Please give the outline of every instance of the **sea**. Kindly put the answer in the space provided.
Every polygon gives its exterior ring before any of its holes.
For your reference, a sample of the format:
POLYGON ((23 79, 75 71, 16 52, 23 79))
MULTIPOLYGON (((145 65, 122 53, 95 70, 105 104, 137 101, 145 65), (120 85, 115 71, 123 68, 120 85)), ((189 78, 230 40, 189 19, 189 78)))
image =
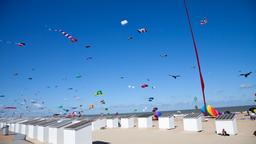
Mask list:
MULTIPOLYGON (((247 105, 243 106, 236 106, 222 107, 218 107, 214 108, 216 109, 220 112, 222 113, 226 111, 233 112, 243 112, 249 110, 249 108, 254 107, 256 107, 256 105, 247 105)), ((181 110, 176 110, 164 111, 160 111, 161 114, 168 114, 172 115, 177 114, 182 114, 197 113, 201 113, 200 109, 185 109, 181 110)), ((121 116, 125 116, 129 115, 136 116, 147 114, 152 114, 152 112, 138 112, 134 113, 120 113, 117 115, 121 116)), ((100 116, 98 115, 89 115, 92 116, 100 116)), ((110 115, 114 115, 116 114, 112 114, 110 115)))

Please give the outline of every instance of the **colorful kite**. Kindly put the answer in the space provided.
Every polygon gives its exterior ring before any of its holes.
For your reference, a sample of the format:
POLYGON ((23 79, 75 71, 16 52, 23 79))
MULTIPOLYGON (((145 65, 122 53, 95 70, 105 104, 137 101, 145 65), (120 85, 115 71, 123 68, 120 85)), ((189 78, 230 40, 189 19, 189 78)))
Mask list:
POLYGON ((58 32, 62 34, 67 38, 73 43, 77 42, 78 40, 71 35, 64 31, 60 29, 56 29, 48 28, 49 31, 58 32))
MULTIPOLYGON (((213 117, 217 117, 220 113, 213 107, 209 105, 207 105, 207 109, 206 107, 207 112, 208 115, 213 117)), ((207 113, 205 111, 205 108, 204 105, 201 109, 202 114, 203 113, 207 113)))
POLYGON ((12 106, 5 106, 7 107, 3 107, 3 109, 16 109, 16 107, 12 106))
POLYGON ((206 25, 208 23, 208 19, 206 18, 202 18, 204 19, 200 20, 200 24, 202 25, 206 25))
POLYGON ((103 96, 103 92, 100 90, 96 92, 95 96, 103 96))
POLYGON ((145 28, 141 28, 136 30, 141 34, 147 32, 147 29, 145 28))
POLYGON ((14 44, 20 47, 24 47, 26 44, 27 43, 21 42, 16 42, 10 41, 0 40, 0 42, 7 44, 14 44))
POLYGON ((148 84, 143 84, 142 83, 141 88, 147 88, 148 86, 148 84))
POLYGON ((23 42, 19 42, 15 44, 20 47, 24 47, 26 44, 23 42))
POLYGON ((94 109, 94 105, 90 104, 92 105, 89 105, 89 110, 90 110, 94 109))

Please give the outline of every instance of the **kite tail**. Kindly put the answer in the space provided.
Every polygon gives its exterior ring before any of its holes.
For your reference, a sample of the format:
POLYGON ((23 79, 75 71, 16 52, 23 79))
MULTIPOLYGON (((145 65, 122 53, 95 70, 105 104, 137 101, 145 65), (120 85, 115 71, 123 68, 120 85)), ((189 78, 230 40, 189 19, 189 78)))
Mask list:
POLYGON ((47 26, 45 27, 48 28, 49 31, 58 32, 59 32, 65 36, 67 38, 73 43, 77 42, 78 40, 71 35, 64 31, 60 29, 57 29, 51 28, 47 26))
MULTIPOLYGON (((204 89, 205 91, 205 86, 202 73, 201 71, 200 62, 198 54, 198 52, 195 39, 194 37, 194 33, 192 28, 192 24, 191 23, 189 14, 186 2, 186 0, 184 0, 184 6, 185 8, 188 21, 191 34, 193 42, 195 54, 196 54, 196 57, 198 68, 200 79, 202 92, 203 96, 204 105, 205 109, 205 112, 207 112, 206 105, 206 101, 205 94, 204 89)), ((204 114, 207 115, 207 113, 204 114)))

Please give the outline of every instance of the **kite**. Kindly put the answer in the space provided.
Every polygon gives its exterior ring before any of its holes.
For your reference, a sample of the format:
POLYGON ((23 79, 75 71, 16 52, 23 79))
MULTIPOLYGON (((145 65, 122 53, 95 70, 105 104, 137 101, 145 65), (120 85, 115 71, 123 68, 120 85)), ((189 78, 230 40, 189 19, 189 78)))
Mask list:
POLYGON ((149 97, 148 100, 150 102, 151 102, 155 99, 153 97, 149 97))
POLYGON ((48 28, 49 31, 58 32, 62 34, 67 38, 73 43, 77 42, 78 40, 74 37, 66 32, 60 29, 56 29, 48 28))
POLYGON ((124 79, 128 77, 121 76, 120 79, 124 79))
POLYGON ((94 109, 94 105, 89 105, 89 110, 90 110, 94 109))
POLYGON ((181 76, 179 75, 168 75, 174 78, 175 79, 176 79, 181 76))
POLYGON ((149 86, 147 84, 143 84, 142 83, 141 88, 147 88, 149 86))
POLYGON ((73 90, 73 88, 68 88, 68 90, 73 90))
POLYGON ((21 47, 25 47, 23 46, 27 45, 23 42, 19 42, 15 44, 17 44, 17 46, 21 47))
POLYGON ((32 80, 34 78, 30 77, 29 76, 28 80, 32 80))
POLYGON ((154 89, 157 87, 155 86, 150 87, 153 89, 154 89))
POLYGON ((85 48, 91 48, 91 45, 85 45, 85 48))
POLYGON ((62 106, 58 106, 58 108, 62 109, 64 107, 62 106))
POLYGON ((81 75, 77 75, 76 78, 81 78, 83 76, 81 75))
POLYGON ((96 92, 95 96, 103 96, 103 92, 100 90, 96 92))
POLYGON ((8 41, 0 40, 0 42, 2 42, 8 44, 14 44, 20 47, 24 47, 26 44, 27 43, 21 42, 16 42, 8 41))
POLYGON ((145 28, 141 28, 136 30, 141 34, 147 32, 147 29, 145 28))
POLYGON ((134 89, 135 87, 136 86, 128 85, 128 88, 130 88, 134 89))
POLYGON ((162 54, 161 53, 160 57, 164 58, 169 56, 166 54, 162 54))
POLYGON ((92 60, 94 58, 92 57, 87 57, 86 60, 92 60))
POLYGON ((244 73, 240 74, 240 76, 244 76, 246 78, 253 72, 247 72, 249 73, 244 73))
POLYGON ((120 22, 122 26, 124 26, 128 24, 128 20, 123 20, 120 22))
POLYGON ((108 108, 105 108, 105 111, 108 111, 108 108))
POLYGON ((7 107, 3 107, 3 109, 16 109, 16 107, 12 106, 5 106, 7 107))
POLYGON ((204 106, 201 108, 201 112, 204 113, 208 113, 208 115, 209 115, 216 118, 220 113, 213 107, 209 105, 207 105, 206 109, 204 106), (207 110, 207 112, 204 111, 207 110))
POLYGON ((6 96, 4 95, 0 95, 0 98, 4 98, 6 96))
POLYGON ((100 101, 101 104, 105 104, 105 101, 103 100, 100 101))
POLYGON ((13 76, 18 76, 19 74, 18 73, 14 73, 13 76))
POLYGON ((208 23, 208 19, 206 18, 202 18, 204 19, 200 20, 200 24, 202 25, 206 25, 208 23))
POLYGON ((128 40, 132 40, 133 38, 134 37, 130 36, 129 35, 128 40))

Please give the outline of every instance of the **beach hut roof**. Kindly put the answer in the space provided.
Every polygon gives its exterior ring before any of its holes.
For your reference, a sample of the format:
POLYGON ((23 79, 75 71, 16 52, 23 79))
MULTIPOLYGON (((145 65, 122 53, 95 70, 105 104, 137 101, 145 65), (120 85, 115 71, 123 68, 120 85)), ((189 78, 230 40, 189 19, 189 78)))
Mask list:
POLYGON ((55 124, 49 126, 53 128, 58 128, 63 127, 67 125, 72 123, 72 120, 64 120, 60 121, 55 123, 55 124))
POLYGON ((57 122, 57 119, 50 119, 45 121, 44 121, 37 124, 38 126, 42 126, 45 127, 53 124, 57 122))
POLYGON ((20 124, 24 124, 27 125, 35 122, 42 121, 39 119, 32 119, 34 120, 29 120, 22 123, 20 124))
POLYGON ((147 114, 142 114, 137 117, 141 117, 139 118, 143 117, 149 117, 153 115, 152 113, 145 113, 147 114))
POLYGON ((79 122, 66 127, 64 128, 67 129, 74 130, 78 130, 88 126, 92 124, 90 123, 93 121, 83 120, 85 121, 81 121, 79 122))
POLYGON ((230 113, 232 114, 226 114, 220 115, 215 119, 218 120, 230 120, 234 119, 235 115, 236 114, 230 113))
POLYGON ((192 113, 187 115, 183 118, 187 119, 192 118, 197 118, 201 117, 201 113, 192 113))
POLYGON ((171 117, 174 116, 170 113, 163 113, 158 117, 171 117))

